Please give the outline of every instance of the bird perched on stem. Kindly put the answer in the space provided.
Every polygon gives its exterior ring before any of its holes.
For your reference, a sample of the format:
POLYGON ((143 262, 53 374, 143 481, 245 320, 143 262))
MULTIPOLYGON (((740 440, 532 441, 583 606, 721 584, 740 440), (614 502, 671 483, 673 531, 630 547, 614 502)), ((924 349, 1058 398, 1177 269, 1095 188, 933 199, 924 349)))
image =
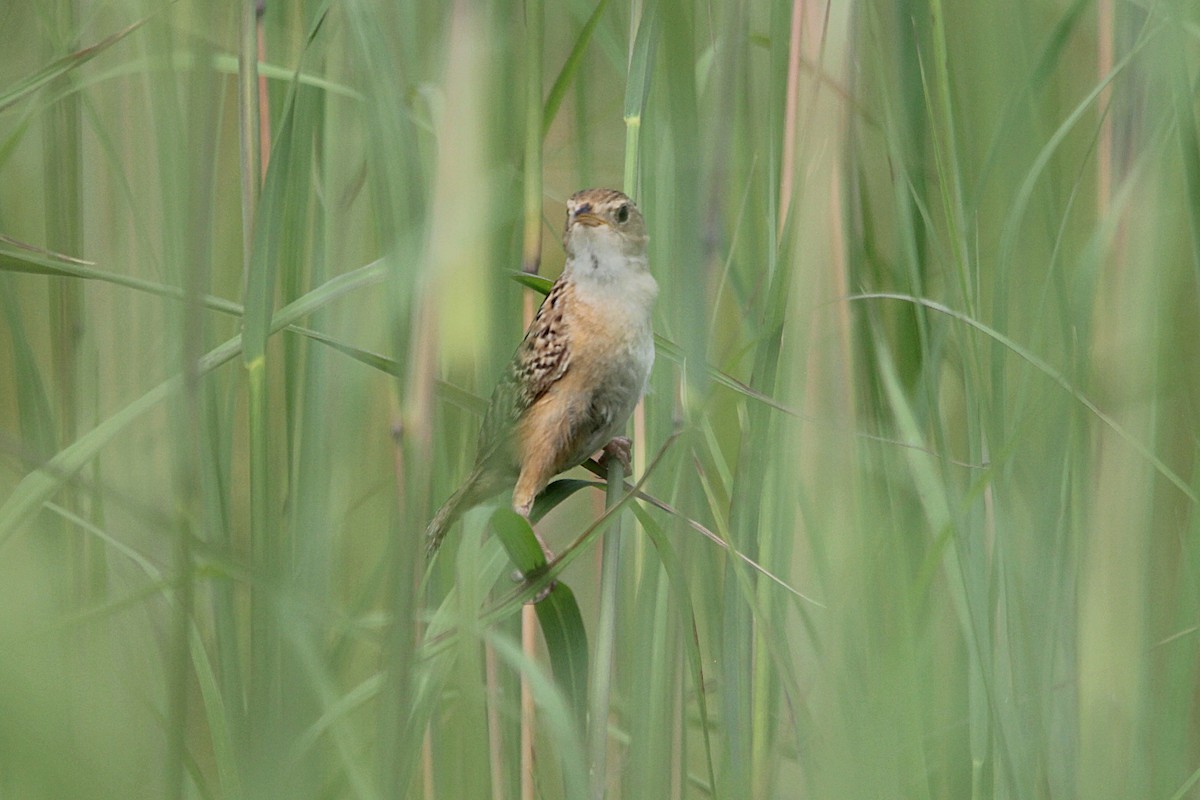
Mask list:
MULTIPOLYGON (((651 315, 658 288, 648 269, 644 217, 628 196, 614 189, 587 189, 568 199, 564 243, 566 258, 564 270, 544 300, 492 396, 480 430, 474 467, 459 489, 440 507, 427 528, 428 551, 432 558, 453 522, 465 511, 513 485, 513 509, 527 519, 535 498, 555 475, 581 463, 601 448, 629 468, 629 440, 620 435, 645 388, 654 357, 651 315)), ((549 561, 553 556, 538 536, 549 561)))

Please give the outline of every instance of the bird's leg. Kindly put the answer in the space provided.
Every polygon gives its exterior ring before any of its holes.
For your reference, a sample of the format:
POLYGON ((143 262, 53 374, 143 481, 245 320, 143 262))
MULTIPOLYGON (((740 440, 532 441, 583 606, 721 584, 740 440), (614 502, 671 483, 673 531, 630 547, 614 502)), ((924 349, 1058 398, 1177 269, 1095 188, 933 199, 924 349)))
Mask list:
POLYGON ((631 441, 628 437, 622 436, 617 436, 604 446, 601 461, 603 464, 608 459, 613 458, 617 459, 623 466, 626 475, 631 474, 631 441))

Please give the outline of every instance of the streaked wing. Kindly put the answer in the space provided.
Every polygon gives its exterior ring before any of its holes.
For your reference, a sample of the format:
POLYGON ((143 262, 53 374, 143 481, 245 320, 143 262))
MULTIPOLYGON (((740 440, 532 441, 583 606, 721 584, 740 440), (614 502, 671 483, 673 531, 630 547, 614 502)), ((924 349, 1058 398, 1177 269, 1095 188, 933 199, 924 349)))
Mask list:
POLYGON ((574 286, 560 277, 554 284, 536 314, 506 371, 492 395, 479 435, 477 461, 487 458, 511 432, 520 416, 559 379, 564 375, 569 367, 571 355, 569 333, 563 311, 570 301, 574 286))

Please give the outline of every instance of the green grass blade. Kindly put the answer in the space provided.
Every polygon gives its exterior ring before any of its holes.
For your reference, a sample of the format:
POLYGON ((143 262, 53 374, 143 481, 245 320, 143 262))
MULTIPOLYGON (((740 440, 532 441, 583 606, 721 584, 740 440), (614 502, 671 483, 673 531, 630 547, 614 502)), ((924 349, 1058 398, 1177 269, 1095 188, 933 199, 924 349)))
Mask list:
POLYGON ((586 718, 588 675, 588 644, 584 622, 573 592, 565 583, 557 582, 546 597, 535 606, 557 685, 567 700, 576 720, 581 723, 586 718))
POLYGON ((635 503, 632 508, 642 527, 653 542, 658 557, 667 576, 673 598, 684 625, 683 643, 697 706, 700 732, 703 741, 708 784, 714 797, 722 797, 717 780, 711 732, 713 723, 709 715, 707 693, 704 677, 703 658, 700 649, 696 615, 689 591, 686 573, 677 553, 663 530, 647 512, 635 503))
POLYGON ((860 301, 876 299, 896 300, 922 306, 952 318, 982 333, 1004 348, 1016 355, 1057 384, 1107 427, 1115 433, 1150 464, 1194 504, 1200 504, 1200 495, 1145 444, 1128 432, 1114 417, 1100 409, 1098 405, 1073 384, 1068 378, 1034 353, 1003 334, 964 314, 935 301, 901 294, 873 293, 852 296, 847 300, 860 301))
POLYGON ((0 113, 32 95, 58 78, 78 68, 121 41, 148 21, 148 17, 112 34, 93 45, 78 50, 53 61, 38 71, 18 81, 0 93, 0 113))
MULTIPOLYGON (((172 393, 182 388, 182 376, 176 376, 159 384, 105 420, 58 453, 43 466, 23 478, 16 488, 0 507, 0 549, 4 546, 29 520, 46 501, 98 454, 100 450, 131 423, 153 408, 172 393)), ((271 327, 273 333, 352 291, 379 282, 383 276, 382 267, 378 262, 334 278, 284 307, 276 314, 271 327)), ((243 338, 239 335, 208 352, 201 360, 200 373, 207 373, 237 357, 241 352, 243 338)))
POLYGON ((13 355, 13 366, 14 390, 20 421, 22 445, 28 451, 21 454, 25 460, 35 461, 49 457, 54 452, 56 444, 52 433, 55 429, 54 419, 46 389, 30 339, 26 332, 26 323, 17 300, 12 279, 5 275, 0 275, 0 299, 8 329, 13 355))
POLYGON ((530 522, 535 523, 560 504, 580 490, 587 488, 605 488, 605 482, 574 479, 559 479, 550 483, 545 490, 537 496, 530 514, 530 522))
POLYGON ((498 508, 491 517, 490 525, 504 546, 514 564, 521 573, 528 576, 535 575, 546 568, 547 564, 544 552, 538 542, 528 521, 508 508, 498 508))
POLYGON ((574 43, 570 52, 553 84, 545 102, 542 121, 542 138, 547 135, 570 86, 575 79, 581 65, 592 35, 608 4, 608 0, 598 0, 595 8, 584 25, 574 43))
POLYGON ((554 681, 534 662, 528 659, 515 643, 501 637, 490 637, 489 640, 500 656, 513 668, 524 674, 530 681, 543 723, 549 734, 547 739, 560 757, 559 762, 563 765, 564 795, 570 800, 584 800, 587 796, 587 776, 583 766, 586 762, 569 701, 557 688, 554 681))

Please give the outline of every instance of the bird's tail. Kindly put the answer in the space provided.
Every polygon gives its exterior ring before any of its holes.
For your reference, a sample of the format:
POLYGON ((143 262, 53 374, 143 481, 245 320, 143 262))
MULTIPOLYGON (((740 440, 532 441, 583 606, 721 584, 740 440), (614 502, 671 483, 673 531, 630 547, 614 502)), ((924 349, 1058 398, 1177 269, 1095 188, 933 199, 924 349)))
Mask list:
POLYGON ((438 550, 450 528, 461 515, 497 491, 485 485, 484 475, 480 469, 476 467, 463 483, 439 508, 426 529, 427 559, 432 559, 438 550))
POLYGON ((431 560, 436 553, 449 530, 451 526, 464 511, 463 502, 469 484, 464 484, 449 497, 440 507, 428 525, 426 530, 427 560, 431 560))

